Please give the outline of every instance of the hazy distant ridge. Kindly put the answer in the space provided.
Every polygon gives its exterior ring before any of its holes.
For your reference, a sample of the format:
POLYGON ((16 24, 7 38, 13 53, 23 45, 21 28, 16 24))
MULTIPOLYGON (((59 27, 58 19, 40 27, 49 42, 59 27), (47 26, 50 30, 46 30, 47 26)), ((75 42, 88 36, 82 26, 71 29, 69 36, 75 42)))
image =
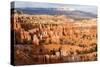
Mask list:
POLYGON ((75 19, 86 18, 96 18, 98 16, 96 14, 88 13, 90 12, 85 12, 77 10, 66 10, 68 9, 64 10, 62 9, 64 8, 15 8, 16 10, 21 11, 24 13, 29 14, 43 14, 56 15, 65 15, 75 19))

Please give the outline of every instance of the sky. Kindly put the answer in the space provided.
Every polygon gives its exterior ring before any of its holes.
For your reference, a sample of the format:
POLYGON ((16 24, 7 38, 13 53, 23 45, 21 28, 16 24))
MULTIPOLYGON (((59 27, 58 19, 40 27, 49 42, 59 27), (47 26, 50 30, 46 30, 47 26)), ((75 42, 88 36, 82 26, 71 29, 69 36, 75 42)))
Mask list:
POLYGON ((54 3, 50 3, 36 2, 29 2, 19 1, 15 1, 13 6, 12 4, 11 7, 14 6, 16 8, 64 8, 62 7, 66 8, 70 8, 76 10, 80 10, 81 11, 90 12, 96 14, 97 12, 97 7, 96 6, 82 5, 77 5, 73 4, 75 5, 69 4, 62 4, 54 3))

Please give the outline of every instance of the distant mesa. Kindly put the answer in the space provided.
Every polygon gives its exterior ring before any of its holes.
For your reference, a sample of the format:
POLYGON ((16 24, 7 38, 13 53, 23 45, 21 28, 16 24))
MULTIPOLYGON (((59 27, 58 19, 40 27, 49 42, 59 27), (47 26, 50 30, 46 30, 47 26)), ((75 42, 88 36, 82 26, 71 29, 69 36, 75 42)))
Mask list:
MULTIPOLYGON (((89 12, 80 11, 69 7, 62 7, 58 8, 16 8, 14 9, 18 11, 17 12, 17 13, 22 14, 22 13, 27 14, 32 14, 30 15, 35 14, 41 14, 39 15, 43 14, 54 15, 65 15, 73 19, 86 19, 97 18, 97 15, 89 12), (22 11, 22 12, 21 13, 21 11, 22 11)), ((15 12, 16 12, 16 11, 15 11, 15 12)))

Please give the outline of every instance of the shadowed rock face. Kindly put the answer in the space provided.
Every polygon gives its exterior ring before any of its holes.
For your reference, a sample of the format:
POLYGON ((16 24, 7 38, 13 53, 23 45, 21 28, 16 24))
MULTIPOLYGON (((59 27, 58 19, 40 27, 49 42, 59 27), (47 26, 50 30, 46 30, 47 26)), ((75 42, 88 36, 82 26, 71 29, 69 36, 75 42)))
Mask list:
POLYGON ((85 61, 93 61, 97 60, 97 28, 96 19, 85 19, 75 20, 71 18, 67 17, 64 15, 40 15, 36 14, 34 15, 25 14, 21 13, 19 14, 15 12, 13 16, 13 20, 14 19, 11 23, 12 24, 11 28, 12 30, 15 34, 15 40, 14 49, 15 47, 14 53, 15 65, 33 64, 38 64, 51 63, 68 62, 85 61))

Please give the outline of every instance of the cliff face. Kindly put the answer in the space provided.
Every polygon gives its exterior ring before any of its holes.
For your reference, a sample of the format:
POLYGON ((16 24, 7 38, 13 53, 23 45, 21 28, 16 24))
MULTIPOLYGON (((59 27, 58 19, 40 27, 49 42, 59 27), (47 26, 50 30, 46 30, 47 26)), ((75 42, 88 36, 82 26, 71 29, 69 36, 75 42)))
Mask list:
MULTIPOLYGON (((23 39, 27 41, 30 41, 32 43, 31 41, 34 39, 34 35, 36 35, 35 38, 40 40, 41 38, 44 39, 42 38, 47 38, 47 40, 55 41, 51 39, 53 39, 57 40, 56 42, 60 41, 60 38, 61 40, 64 36, 65 38, 67 37, 71 37, 72 39, 74 38, 70 36, 75 36, 73 37, 77 36, 78 39, 78 35, 80 35, 79 37, 86 33, 86 32, 92 28, 96 28, 96 21, 95 19, 81 20, 77 21, 79 20, 74 20, 67 17, 63 15, 62 16, 60 15, 61 16, 46 15, 35 15, 19 14, 15 14, 14 17, 14 22, 12 22, 13 24, 13 28, 16 33, 16 37, 18 33, 18 37, 20 34, 20 38, 19 42, 22 38, 23 39), (82 33, 82 30, 84 30, 84 33, 82 33), (85 29, 86 27, 87 29, 87 30, 85 29), (74 34, 75 33, 77 34, 74 34)), ((88 34, 90 33, 92 32, 88 32, 88 34)), ((97 33, 93 34, 93 35, 97 35, 95 34, 97 33)))
POLYGON ((32 64, 49 63, 64 62, 81 61, 85 61, 96 60, 97 56, 97 52, 96 54, 97 48, 97 28, 96 19, 85 19, 75 20, 71 18, 67 17, 64 15, 32 15, 26 14, 20 13, 22 14, 15 13, 13 16, 13 21, 11 22, 12 28, 11 28, 15 34, 15 42, 14 46, 15 50, 15 64, 19 65, 24 64, 32 64), (52 57, 48 59, 47 57, 52 57), (46 55, 46 59, 45 61, 45 57, 46 55), (40 59, 42 60, 39 60, 40 59))

